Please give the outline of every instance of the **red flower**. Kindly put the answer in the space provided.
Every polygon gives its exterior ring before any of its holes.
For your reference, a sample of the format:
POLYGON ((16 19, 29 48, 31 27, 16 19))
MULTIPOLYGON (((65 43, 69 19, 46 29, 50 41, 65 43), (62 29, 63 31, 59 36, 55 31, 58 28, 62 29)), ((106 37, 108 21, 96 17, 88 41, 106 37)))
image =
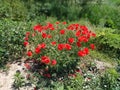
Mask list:
POLYGON ((27 54, 28 56, 32 56, 32 51, 28 51, 27 54))
POLYGON ((24 65, 28 70, 32 67, 28 64, 30 63, 25 63, 24 65))
POLYGON ((51 28, 49 29, 51 30, 55 30, 55 28, 53 27, 51 28))
POLYGON ((84 40, 85 36, 82 36, 78 37, 79 42, 82 42, 84 40))
POLYGON ((79 47, 81 47, 81 43, 79 42, 78 42, 75 44, 79 47))
POLYGON ((45 49, 46 48, 46 44, 44 43, 42 43, 41 46, 42 49, 45 49))
POLYGON ((40 48, 38 47, 36 48, 35 49, 35 53, 38 54, 40 53, 40 48))
POLYGON ((69 38, 68 41, 71 45, 74 41, 74 38, 69 38))
POLYGON ((66 47, 65 46, 64 44, 58 44, 58 50, 62 50, 66 47))
POLYGON ((39 31, 40 30, 42 26, 41 25, 37 25, 33 27, 34 30, 38 30, 39 31))
POLYGON ((56 24, 59 24, 61 22, 57 21, 56 24))
POLYGON ((25 37, 24 40, 28 41, 29 38, 27 37, 25 37))
POLYGON ((41 58, 41 62, 45 64, 49 64, 50 62, 50 61, 49 57, 46 56, 42 56, 41 58))
POLYGON ((60 34, 65 34, 65 30, 60 30, 60 34))
POLYGON ((47 34, 46 33, 42 33, 42 36, 43 38, 47 38, 47 34))
POLYGON ((24 45, 25 47, 30 43, 26 41, 25 40, 24 45))
POLYGON ((51 35, 47 35, 48 38, 52 38, 52 36, 51 35))
POLYGON ((38 44, 37 46, 40 50, 41 48, 41 44, 38 44))
POLYGON ((30 34, 30 32, 26 32, 26 36, 27 38, 30 34))
POLYGON ((75 35, 78 37, 79 37, 81 33, 80 29, 79 31, 77 31, 75 35))
POLYGON ((57 63, 57 61, 56 60, 52 60, 51 63, 51 65, 56 65, 57 63))
POLYGON ((85 26, 80 26, 80 28, 84 31, 88 31, 88 28, 85 26))
POLYGON ((93 32, 91 36, 93 37, 96 37, 96 34, 94 33, 93 32))
POLYGON ((71 45, 69 44, 65 44, 65 48, 68 50, 71 50, 71 45))
POLYGON ((47 28, 51 29, 49 30, 54 30, 54 28, 53 23, 52 25, 49 21, 47 24, 47 28))
POLYGON ((83 52, 85 53, 83 54, 89 54, 89 49, 88 48, 84 48, 83 52))
POLYGON ((67 22, 63 22, 61 23, 65 25, 66 23, 67 22))
POLYGON ((90 44, 90 47, 93 51, 95 49, 95 45, 94 44, 90 44))
POLYGON ((78 50, 78 56, 82 57, 86 55, 85 54, 81 49, 79 52, 78 50))
POLYGON ((88 40, 89 39, 85 38, 84 37, 83 42, 88 42, 88 40))
POLYGON ((53 45, 56 45, 56 42, 54 41, 50 43, 53 45))

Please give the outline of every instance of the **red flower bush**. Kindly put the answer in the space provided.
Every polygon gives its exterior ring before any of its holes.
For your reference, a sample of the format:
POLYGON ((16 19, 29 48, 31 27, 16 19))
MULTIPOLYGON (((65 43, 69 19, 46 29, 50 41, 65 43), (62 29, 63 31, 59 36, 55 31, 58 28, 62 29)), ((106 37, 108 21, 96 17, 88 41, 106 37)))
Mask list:
MULTIPOLYGON (((27 50, 27 54, 28 58, 34 59, 35 66, 38 65, 39 68, 37 69, 39 73, 41 70, 38 70, 42 68, 42 71, 45 70, 41 75, 45 76, 46 77, 52 77, 52 73, 66 72, 75 68, 79 62, 81 57, 83 57, 89 54, 90 52, 90 50, 94 50, 95 49, 95 45, 94 44, 90 44, 90 39, 96 37, 96 34, 88 29, 87 27, 79 24, 71 24, 69 25, 65 22, 60 23, 58 20, 55 24, 53 24, 49 22, 45 25, 39 25, 41 24, 36 25, 33 27, 33 31, 29 32, 26 32, 24 44, 27 50), (47 67, 47 72, 46 70, 47 67), (26 47, 27 46, 29 47, 26 47)), ((34 67, 34 63, 33 65, 32 63, 31 68, 34 67)), ((28 67, 30 66, 26 65, 27 68, 30 68, 28 67)))

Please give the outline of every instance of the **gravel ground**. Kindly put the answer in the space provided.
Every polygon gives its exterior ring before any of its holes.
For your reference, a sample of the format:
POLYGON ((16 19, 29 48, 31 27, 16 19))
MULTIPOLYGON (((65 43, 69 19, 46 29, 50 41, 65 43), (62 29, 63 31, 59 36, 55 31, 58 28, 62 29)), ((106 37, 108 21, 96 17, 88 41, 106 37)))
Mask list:
MULTIPOLYGON (((19 70, 24 77, 25 75, 25 73, 23 69, 24 67, 24 63, 22 62, 16 62, 18 63, 13 63, 8 65, 9 69, 8 68, 7 72, 5 72, 1 71, 0 74, 0 90, 18 90, 14 88, 13 89, 14 76, 17 70, 18 71, 19 70)), ((21 88, 19 89, 21 90, 34 90, 33 87, 23 87, 21 88)))

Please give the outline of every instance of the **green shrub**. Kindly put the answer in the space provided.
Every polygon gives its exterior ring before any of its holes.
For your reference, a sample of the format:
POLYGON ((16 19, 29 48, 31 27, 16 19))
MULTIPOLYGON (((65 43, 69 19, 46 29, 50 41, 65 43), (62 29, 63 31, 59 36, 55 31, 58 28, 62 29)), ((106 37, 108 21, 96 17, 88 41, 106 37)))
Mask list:
POLYGON ((4 18, 2 19, 7 18, 9 18, 13 20, 24 20, 26 18, 27 14, 27 9, 24 5, 24 3, 20 0, 1 0, 0 3, 0 15, 1 19, 4 18))
POLYGON ((117 33, 115 32, 117 31, 109 28, 102 28, 104 29, 100 28, 96 29, 99 30, 97 32, 97 36, 95 40, 96 44, 97 47, 99 51, 102 51, 107 54, 111 56, 111 57, 120 58, 119 56, 120 50, 120 46, 119 48, 120 44, 120 37, 119 39, 120 35, 117 33))
POLYGON ((21 22, 18 22, 9 20, 5 19, 7 20, 1 20, 0 23, 0 34, 1 32, 0 37, 0 42, 1 40, 0 47, 0 67, 1 67, 8 61, 14 61, 16 57, 17 58, 18 58, 22 57, 23 47, 23 39, 25 31, 25 23, 21 22))
POLYGON ((119 90, 120 86, 120 84, 117 80, 119 75, 115 70, 116 69, 108 69, 102 77, 101 75, 100 81, 100 85, 103 90, 119 90))
POLYGON ((115 4, 114 3, 114 2, 110 0, 106 0, 105 2, 101 2, 101 4, 95 3, 97 4, 90 4, 86 5, 86 6, 82 12, 81 13, 82 17, 85 17, 89 19, 91 23, 98 25, 101 25, 107 27, 114 28, 118 28, 119 30, 120 26, 118 22, 120 21, 120 19, 118 18, 120 15, 120 10, 119 12, 120 7, 115 4))

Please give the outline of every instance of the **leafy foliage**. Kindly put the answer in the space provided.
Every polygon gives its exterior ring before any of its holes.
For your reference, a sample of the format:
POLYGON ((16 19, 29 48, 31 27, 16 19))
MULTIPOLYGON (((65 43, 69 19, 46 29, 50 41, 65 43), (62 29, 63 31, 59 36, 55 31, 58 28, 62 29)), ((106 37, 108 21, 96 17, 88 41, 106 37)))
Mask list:
POLYGON ((25 81, 23 76, 22 76, 20 72, 16 72, 16 74, 14 76, 14 84, 15 88, 17 88, 19 90, 19 88, 25 85, 25 81))
POLYGON ((1 32, 0 37, 0 42, 1 40, 0 47, 0 64, 1 68, 7 61, 12 61, 16 58, 18 58, 22 57, 23 47, 23 40, 25 28, 22 26, 24 23, 12 21, 10 20, 5 19, 7 20, 1 20, 0 23, 0 34, 1 32))
POLYGON ((119 45, 120 47, 120 37, 119 39, 120 35, 115 32, 117 31, 112 29, 108 28, 99 29, 101 28, 97 29, 98 30, 98 34, 96 35, 98 35, 96 39, 95 40, 96 44, 98 48, 98 50, 100 50, 104 52, 113 57, 119 58, 120 49, 119 45))

